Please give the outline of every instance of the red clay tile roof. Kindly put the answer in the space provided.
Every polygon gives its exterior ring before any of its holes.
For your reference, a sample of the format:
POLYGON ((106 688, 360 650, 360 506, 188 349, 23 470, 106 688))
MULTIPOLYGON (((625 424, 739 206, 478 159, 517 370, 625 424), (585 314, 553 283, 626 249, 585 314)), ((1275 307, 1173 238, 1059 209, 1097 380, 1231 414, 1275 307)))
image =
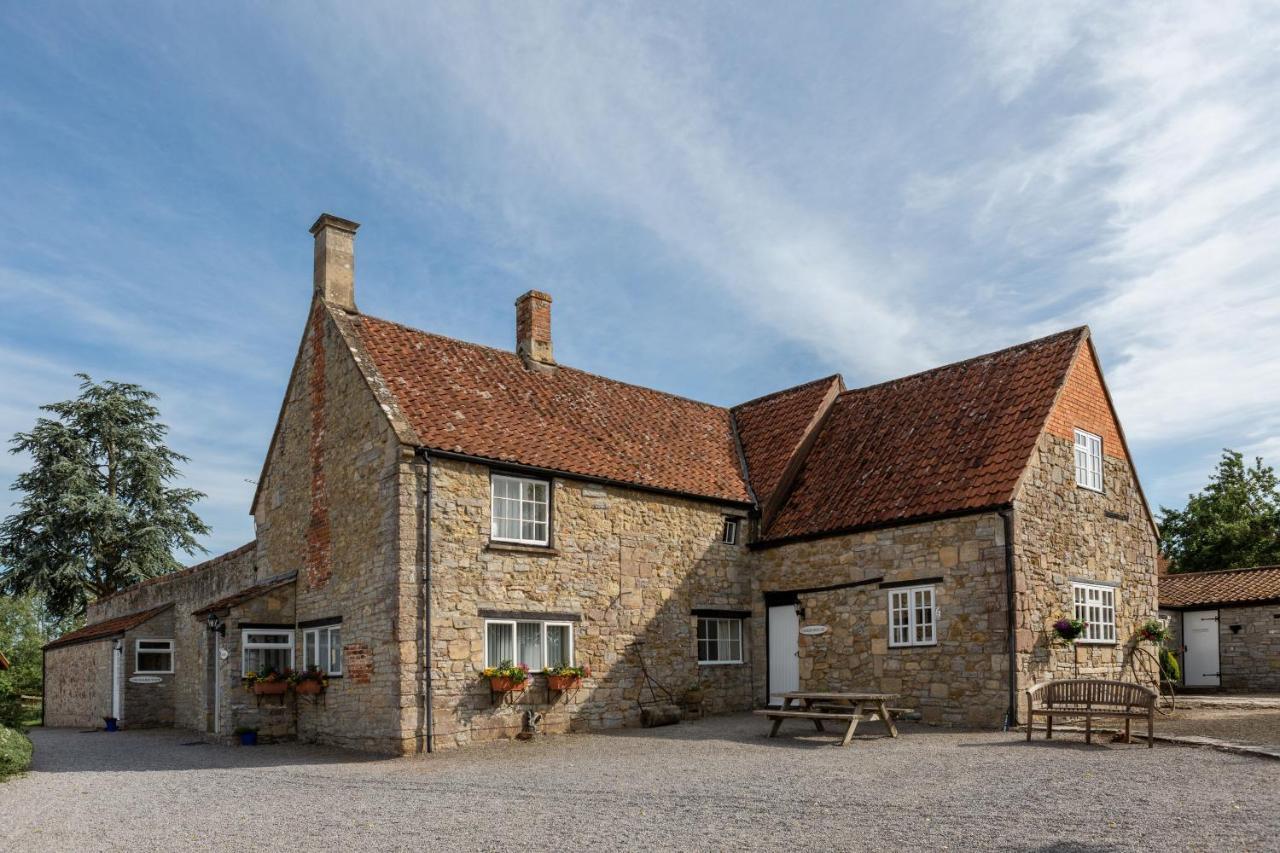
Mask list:
POLYGON ((778 486, 789 461, 797 451, 809 425, 817 414, 826 395, 835 387, 842 388, 841 376, 834 375, 771 394, 739 405, 732 409, 746 463, 751 486, 761 507, 768 504, 778 486))
POLYGON ((46 650, 69 645, 114 637, 140 625, 172 606, 171 603, 89 625, 63 635, 44 646, 46 650))
POLYGON ((1177 608, 1208 605, 1243 604, 1280 599, 1280 566, 1265 566, 1254 568, 1205 572, 1188 572, 1160 575, 1158 595, 1160 606, 1177 608))
POLYGON ((256 539, 233 550, 192 566, 144 580, 130 586, 94 600, 92 604, 97 605, 124 593, 133 591, 143 587, 168 582, 177 578, 211 569, 227 561, 240 556, 256 548, 256 539))
POLYGON ((995 507, 1009 502, 1087 329, 1079 328, 879 385, 843 392, 838 398, 800 472, 793 493, 766 532, 766 540, 779 540, 995 507))
POLYGON ((527 370, 519 355, 451 339, 363 315, 351 319, 361 343, 424 447, 680 493, 751 503, 728 410, 601 377, 563 366, 544 372, 527 370))
POLYGON ((272 590, 292 583, 296 580, 297 572, 293 571, 273 577, 224 597, 193 611, 192 615, 199 616, 216 611, 228 609, 272 590))

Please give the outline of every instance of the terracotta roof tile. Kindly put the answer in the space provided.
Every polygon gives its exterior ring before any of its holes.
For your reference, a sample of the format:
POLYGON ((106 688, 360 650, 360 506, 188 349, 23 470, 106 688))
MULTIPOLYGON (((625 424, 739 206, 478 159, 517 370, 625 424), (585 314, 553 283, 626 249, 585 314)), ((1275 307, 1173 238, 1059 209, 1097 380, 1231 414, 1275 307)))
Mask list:
POLYGON ((362 345, 424 447, 658 489, 739 502, 750 502, 728 410, 605 378, 564 366, 546 372, 529 370, 516 354, 431 334, 365 315, 351 320, 362 345))
POLYGON ((1160 575, 1158 596, 1160 607, 1183 607, 1232 604, 1280 600, 1280 566, 1266 566, 1254 568, 1205 572, 1188 572, 1160 575))
POLYGON ((762 397, 734 407, 732 411, 735 419, 751 485, 757 500, 763 506, 768 504, 780 482, 789 462, 798 449, 808 427, 818 413, 823 401, 832 389, 841 385, 841 378, 837 375, 816 380, 762 397))
POLYGON ((1009 502, 1086 331, 1080 328, 875 386, 844 392, 839 396, 797 478, 793 492, 766 532, 766 540, 779 540, 998 506, 1009 502))
POLYGON ((225 610, 275 589, 295 582, 297 575, 297 571, 291 571, 268 579, 217 600, 194 611, 192 615, 199 616, 220 610, 225 610))
POLYGON ((75 644, 114 637, 134 628, 173 606, 169 603, 156 607, 89 625, 63 635, 45 646, 46 650, 75 644))

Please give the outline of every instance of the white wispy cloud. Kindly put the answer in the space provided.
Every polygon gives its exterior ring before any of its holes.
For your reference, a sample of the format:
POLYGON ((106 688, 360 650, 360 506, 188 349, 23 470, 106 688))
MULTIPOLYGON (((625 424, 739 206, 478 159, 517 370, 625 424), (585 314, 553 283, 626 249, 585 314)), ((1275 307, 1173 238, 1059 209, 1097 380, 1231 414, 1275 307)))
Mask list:
POLYGON ((1132 438, 1162 444, 1222 433, 1280 435, 1280 354, 1275 335, 1280 312, 1280 97, 1280 7, 1267 3, 1038 5, 1025 17, 1006 3, 988 6, 970 31, 987 59, 982 71, 1006 100, 1074 97, 1076 108, 1055 114, 1047 143, 965 169, 962 180, 938 178, 933 187, 968 186, 981 208, 981 235, 1004 234, 1017 248, 1059 229, 1078 242, 1074 254, 1049 258, 1066 273, 1048 325, 1062 325, 1084 315, 1111 356, 1110 380, 1132 438))

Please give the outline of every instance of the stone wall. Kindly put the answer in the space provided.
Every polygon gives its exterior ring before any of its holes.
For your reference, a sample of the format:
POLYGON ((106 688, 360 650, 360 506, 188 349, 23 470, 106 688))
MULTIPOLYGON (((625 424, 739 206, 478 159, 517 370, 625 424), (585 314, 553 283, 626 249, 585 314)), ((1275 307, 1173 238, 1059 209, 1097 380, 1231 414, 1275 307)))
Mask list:
MULTIPOLYGON (((243 668, 242 633, 247 626, 268 626, 293 630, 296 620, 295 588, 292 583, 268 591, 263 594, 232 607, 223 619, 228 629, 221 642, 227 654, 219 667, 221 678, 220 733, 224 740, 233 736, 236 727, 256 727, 261 738, 268 741, 291 738, 296 734, 297 700, 291 692, 281 696, 256 696, 242 684, 243 668)), ((299 660, 300 651, 295 648, 295 662, 299 660)), ((301 637, 295 634, 295 642, 300 642, 301 637)))
POLYGON ((1219 627, 1220 681, 1223 689, 1249 691, 1280 691, 1280 602, 1249 607, 1224 607, 1219 610, 1219 627))
POLYGON ((751 665, 698 666, 694 608, 749 610, 750 580, 746 547, 719 542, 726 506, 556 478, 552 490, 553 548, 530 548, 490 544, 490 470, 484 466, 433 458, 431 466, 431 668, 436 749, 518 734, 526 709, 545 713, 544 732, 637 725, 642 704, 652 698, 641 668, 641 656, 650 676, 679 697, 695 682, 704 686, 710 711, 749 709, 753 694, 751 665), (575 664, 591 666, 592 674, 577 691, 550 695, 540 674, 516 699, 495 697, 484 678, 484 610, 545 614, 571 614, 575 620, 575 664))
MULTIPOLYGON (((89 604, 86 615, 87 625, 172 603, 170 634, 150 637, 174 639, 174 674, 164 680, 172 695, 172 724, 202 732, 211 730, 212 722, 208 673, 208 629, 204 618, 192 616, 192 612, 227 595, 252 585, 258 581, 255 542, 195 566, 139 584, 89 604)), ((54 649, 48 662, 50 672, 62 668, 61 660, 52 664, 54 649)), ((131 643, 127 651, 132 666, 133 647, 131 643)))
POLYGON ((998 515, 984 514, 903 526, 779 546, 756 553, 752 600, 758 628, 754 633, 755 701, 766 703, 767 658, 764 633, 764 594, 869 581, 864 585, 798 595, 804 625, 826 625, 829 632, 800 638, 800 689, 827 690, 868 690, 898 693, 904 706, 919 709, 927 721, 997 726, 1007 705, 1007 662, 1004 528, 998 515), (889 642, 887 584, 935 578, 937 644, 930 646, 890 647, 889 642))
POLYGON ((45 657, 44 706, 44 725, 51 727, 102 727, 103 718, 111 714, 111 673, 113 641, 108 639, 71 645, 48 650, 45 657))
MULTIPOLYGON (((1121 678, 1155 686, 1157 676, 1152 659, 1135 653, 1133 637, 1139 625, 1157 615, 1156 539, 1128 462, 1104 451, 1104 493, 1075 486, 1074 442, 1046 432, 1042 437, 1015 500, 1015 560, 1018 609, 1016 615, 1019 693, 1031 684, 1051 678, 1082 677, 1121 678), (1075 644, 1073 648, 1054 644, 1051 627, 1057 619, 1073 616, 1072 581, 1114 584, 1117 588, 1116 620, 1117 642, 1111 645, 1075 644)), ((1080 426, 1101 433, 1094 424, 1080 426)))
MULTIPOLYGON (((144 639, 174 639, 176 622, 180 617, 175 614, 174 608, 169 608, 125 633, 124 670, 125 679, 123 700, 122 725, 128 728, 140 728, 175 725, 176 682, 178 673, 176 639, 174 645, 174 665, 172 674, 144 674, 141 681, 135 682, 137 657, 137 641, 144 639)), ((198 670, 191 674, 184 673, 190 681, 200 676, 198 670)))
MULTIPOLYGON (((297 731, 299 738, 391 754, 415 750, 417 707, 414 646, 409 647, 407 672, 402 668, 400 610, 403 594, 416 595, 414 541, 408 541, 407 567, 402 564, 400 533, 401 499, 413 500, 414 479, 402 456, 401 445, 358 366, 348 338, 327 307, 315 303, 289 385, 255 508, 260 557, 267 575, 298 570, 296 616, 298 622, 341 618, 345 674, 332 680, 322 702, 305 700, 298 706, 297 731), (401 588, 402 572, 410 574, 407 590, 401 588)), ((296 661, 302 666, 303 634, 297 631, 296 661)), ((411 615, 407 642, 415 643, 411 615)))

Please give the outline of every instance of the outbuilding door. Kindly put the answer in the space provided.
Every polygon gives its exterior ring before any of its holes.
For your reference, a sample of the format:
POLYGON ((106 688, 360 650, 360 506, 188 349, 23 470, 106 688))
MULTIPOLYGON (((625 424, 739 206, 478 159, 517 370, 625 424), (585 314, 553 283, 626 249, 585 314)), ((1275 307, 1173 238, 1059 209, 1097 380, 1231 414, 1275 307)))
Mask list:
POLYGON ((1184 671, 1184 684, 1189 687, 1211 687, 1220 685, 1219 664, 1219 627, 1218 610, 1202 610, 1198 611, 1187 611, 1183 613, 1184 671))
POLYGON ((768 607, 768 644, 769 704, 782 705, 781 693, 799 690, 799 616, 794 603, 768 607))

